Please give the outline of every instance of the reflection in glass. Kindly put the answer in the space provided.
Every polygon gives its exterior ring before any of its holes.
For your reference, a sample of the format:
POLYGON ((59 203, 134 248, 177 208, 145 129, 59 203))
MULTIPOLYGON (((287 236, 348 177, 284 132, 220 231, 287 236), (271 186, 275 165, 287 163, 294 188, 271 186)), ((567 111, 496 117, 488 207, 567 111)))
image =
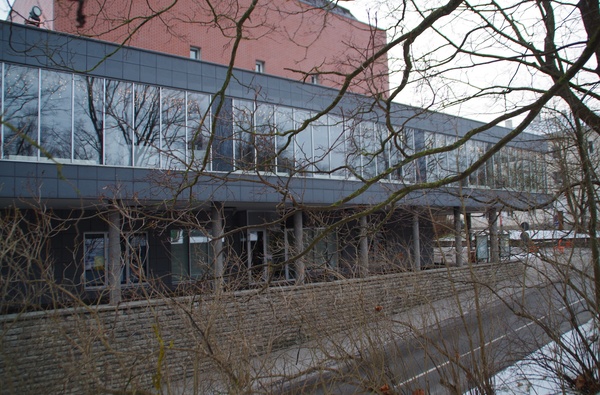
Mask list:
POLYGON ((133 131, 135 147, 134 154, 135 166, 157 168, 160 166, 160 158, 159 154, 160 148, 160 112, 159 89, 155 87, 144 85, 135 85, 134 112, 135 123, 133 131))
MULTIPOLYGON (((427 165, 426 178, 423 179, 429 182, 436 180, 438 178, 438 174, 437 170, 439 166, 438 161, 438 156, 430 154, 426 156, 427 165)), ((424 134, 425 138, 424 143, 424 149, 428 151, 432 150, 435 145, 435 134, 430 132, 425 132, 424 134)))
POLYGON ((255 133, 256 165, 258 171, 275 172, 275 160, 276 156, 275 149, 275 133, 276 129, 275 122, 275 111, 273 105, 259 104, 256 109, 255 120, 255 133))
POLYGON ((329 154, 330 150, 329 134, 327 122, 329 117, 324 116, 312 123, 312 129, 314 149, 314 158, 316 171, 323 173, 327 176, 330 170, 329 154))
POLYGON ((42 156, 50 155, 52 158, 71 159, 72 135, 71 131, 72 113, 72 74, 43 71, 41 81, 40 118, 40 130, 41 146, 45 151, 42 156))
POLYGON ((333 116, 329 116, 329 139, 331 148, 330 157, 332 174, 336 176, 343 177, 346 175, 345 166, 345 139, 343 121, 341 118, 333 116))
POLYGON ((247 170, 252 170, 254 167, 254 161, 255 157, 253 121, 254 113, 254 103, 249 101, 236 100, 234 103, 234 111, 233 115, 235 139, 235 147, 236 169, 247 170))
MULTIPOLYGON (((296 162, 296 170, 307 175, 311 174, 313 171, 313 151, 311 126, 310 126, 296 134, 295 154, 296 162)), ((297 110, 294 113, 296 129, 300 127, 304 121, 310 117, 310 112, 297 110)))
POLYGON ((37 157, 38 151, 35 145, 38 141, 38 90, 39 70, 26 67, 5 65, 4 96, 4 109, 3 120, 8 124, 3 126, 4 133, 3 140, 3 155, 9 158, 16 155, 23 156, 37 157), (14 131, 8 125, 14 127, 14 131))
POLYGON ((162 89, 162 151, 163 155, 162 162, 162 167, 169 169, 183 168, 186 162, 186 135, 185 92, 176 90, 162 89))
POLYGON ((363 122, 361 125, 361 144, 362 142, 361 150, 363 154, 362 157, 362 176, 366 178, 374 177, 377 173, 377 154, 380 148, 377 137, 375 133, 375 124, 371 122, 363 122))
POLYGON ((92 77, 75 75, 74 80, 75 89, 74 90, 74 133, 73 137, 74 141, 74 159, 98 164, 103 162, 103 118, 104 90, 104 80, 92 77))
POLYGON ((345 143, 346 151, 346 166, 350 171, 350 175, 352 178, 356 177, 355 174, 359 176, 361 175, 361 165, 362 161, 361 152, 361 126, 359 120, 353 119, 346 122, 346 145, 345 143))
POLYGON ((377 170, 379 174, 385 172, 390 167, 389 150, 389 141, 386 127, 381 124, 374 124, 375 131, 375 135, 377 147, 378 151, 380 151, 377 155, 377 170))
POLYGON ((293 131, 294 127, 293 116, 293 111, 291 108, 281 107, 276 107, 276 122, 277 134, 276 138, 277 150, 277 173, 291 174, 292 170, 294 167, 294 154, 293 131))
POLYGON ((122 268, 121 282, 124 284, 134 284, 148 281, 147 280, 148 252, 148 241, 146 233, 135 233, 127 237, 127 243, 124 249, 124 254, 123 261, 125 264, 122 268))
POLYGON ((84 277, 86 286, 104 286, 106 277, 108 250, 108 244, 104 233, 89 233, 84 235, 84 277))
POLYGON ((215 126, 214 124, 215 135, 213 140, 212 155, 212 169, 215 171, 233 171, 233 154, 234 150, 233 133, 233 116, 232 99, 225 98, 221 101, 216 99, 213 105, 212 114, 214 118, 215 126))
POLYGON ((133 121, 132 117, 133 105, 132 83, 114 81, 106 80, 105 127, 105 156, 107 165, 118 165, 131 166, 132 162, 131 154, 132 144, 132 131, 133 121))
MULTIPOLYGON (((206 115, 209 111, 209 96, 196 93, 188 93, 187 102, 187 121, 188 127, 187 138, 189 142, 190 152, 190 157, 196 164, 202 164, 205 160, 205 156, 209 153, 207 146, 210 140, 210 116, 206 115)), ((207 170, 210 170, 210 162, 206 161, 209 166, 207 170)))

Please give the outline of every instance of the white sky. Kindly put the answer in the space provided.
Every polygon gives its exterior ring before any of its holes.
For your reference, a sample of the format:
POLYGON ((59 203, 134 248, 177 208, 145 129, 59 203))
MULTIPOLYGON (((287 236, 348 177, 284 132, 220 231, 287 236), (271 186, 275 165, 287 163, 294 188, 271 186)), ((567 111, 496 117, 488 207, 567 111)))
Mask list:
POLYGON ((9 1, 10 1, 11 4, 13 0, 4 0, 0 0, 0 20, 6 20, 7 15, 10 8, 9 1))

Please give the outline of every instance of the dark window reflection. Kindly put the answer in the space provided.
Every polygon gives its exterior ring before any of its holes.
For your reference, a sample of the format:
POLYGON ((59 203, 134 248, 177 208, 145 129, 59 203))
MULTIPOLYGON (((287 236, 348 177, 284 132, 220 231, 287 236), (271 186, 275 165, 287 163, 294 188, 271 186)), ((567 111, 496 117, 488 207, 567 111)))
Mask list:
POLYGON ((134 154, 135 166, 157 168, 160 166, 160 158, 159 154, 160 146, 160 112, 159 89, 155 87, 144 85, 136 85, 135 90, 135 99, 134 112, 135 118, 134 137, 135 147, 134 154))
POLYGON ((205 95, 194 93, 189 93, 187 102, 188 108, 188 137, 190 152, 190 159, 200 166, 205 162, 205 156, 210 152, 206 149, 210 139, 210 117, 205 115, 209 112, 209 97, 205 95))
POLYGON ((132 117, 133 105, 132 83, 112 81, 106 81, 105 126, 105 156, 107 165, 118 165, 131 166, 132 162, 131 154, 132 144, 132 131, 133 121, 132 117))
POLYGON ((255 117, 255 130, 256 134, 255 139, 257 169, 260 171, 275 172, 275 135, 276 131, 275 120, 275 111, 273 105, 262 104, 258 104, 255 117))
POLYGON ((49 155, 54 158, 67 159, 71 159, 72 141, 72 74, 43 71, 41 81, 40 120, 40 129, 41 145, 45 152, 42 152, 41 156, 49 155))
POLYGON ((80 161, 88 161, 92 163, 103 163, 103 126, 104 80, 97 78, 80 76, 76 75, 74 79, 74 84, 75 88, 74 93, 75 97, 74 104, 74 159, 80 161))
POLYGON ((162 165, 166 168, 184 168, 186 161, 186 134, 185 91, 163 89, 162 94, 162 140, 163 160, 162 165))
POLYGON ((235 142, 235 147, 236 169, 247 170, 253 170, 255 158, 255 135, 253 126, 254 110, 254 103, 249 101, 243 101, 239 100, 234 102, 234 120, 235 142))
POLYGON ((18 156, 24 156, 37 157, 38 131, 37 127, 38 113, 38 90, 39 70, 25 67, 6 65, 6 70, 4 87, 4 109, 3 120, 8 124, 4 126, 3 152, 5 157, 18 156))
POLYGON ((219 110, 219 101, 213 102, 213 113, 215 125, 215 134, 213 142, 213 170, 218 171, 233 171, 233 110, 232 99, 225 97, 219 110))
POLYGON ((293 130, 294 126, 293 119, 293 111, 291 108, 277 107, 276 120, 277 135, 276 139, 277 147, 277 172, 280 173, 290 174, 294 166, 294 155, 293 130))

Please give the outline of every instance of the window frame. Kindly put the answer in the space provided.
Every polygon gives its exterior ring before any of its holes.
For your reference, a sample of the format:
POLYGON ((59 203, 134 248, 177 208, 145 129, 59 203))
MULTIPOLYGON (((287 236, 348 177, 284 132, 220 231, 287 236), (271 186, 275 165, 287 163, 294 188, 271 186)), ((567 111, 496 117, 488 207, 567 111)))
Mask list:
POLYGON ((190 49, 190 59, 197 60, 201 60, 201 50, 199 47, 191 46, 190 49))
MULTIPOLYGON (((147 232, 132 232, 120 236, 121 250, 120 264, 121 262, 120 286, 129 287, 142 285, 147 283, 149 268, 149 254, 150 248, 148 234, 147 232), (145 256, 139 260, 143 260, 143 270, 144 274, 136 280, 132 281, 132 260, 126 258, 130 256, 130 253, 132 245, 131 238, 135 237, 143 235, 145 242, 145 256)), ((109 232, 105 231, 91 231, 83 233, 83 265, 82 282, 86 290, 102 289, 108 287, 109 257, 109 232), (95 283, 90 285, 87 279, 88 263, 86 261, 88 257, 88 247, 86 241, 90 235, 102 236, 103 250, 103 254, 102 259, 95 260, 100 256, 94 256, 93 268, 97 271, 103 270, 103 278, 101 283, 95 283), (103 265, 101 270, 99 265, 103 265)))

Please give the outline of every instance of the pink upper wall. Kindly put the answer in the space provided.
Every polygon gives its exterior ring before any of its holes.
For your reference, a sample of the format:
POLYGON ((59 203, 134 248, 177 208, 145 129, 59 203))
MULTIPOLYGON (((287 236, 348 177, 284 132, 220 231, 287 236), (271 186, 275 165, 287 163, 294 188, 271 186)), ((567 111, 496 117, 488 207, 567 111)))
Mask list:
POLYGON ((15 0, 11 9, 9 16, 9 20, 16 23, 25 23, 29 18, 30 12, 33 6, 37 6, 41 8, 42 12, 40 27, 52 30, 54 29, 53 21, 54 19, 54 0, 15 0))
MULTIPOLYGON (((192 46, 201 49, 201 60, 222 64, 230 63, 236 29, 235 24, 248 9, 251 0, 222 0, 211 2, 204 0, 158 0, 136 1, 110 0, 84 0, 84 10, 86 21, 84 27, 78 27, 77 14, 78 0, 17 0, 18 7, 29 13, 30 3, 37 3, 44 11, 45 27, 60 31, 82 35, 141 48, 188 57, 192 46)), ((354 70, 369 56, 386 42, 385 32, 346 16, 316 8, 298 0, 260 0, 243 28, 243 39, 236 54, 235 67, 254 70, 257 59, 265 62, 265 73, 298 80, 305 78, 307 73, 319 72, 319 84, 339 88, 344 80, 343 74, 354 70)), ((355 80, 350 90, 358 93, 387 95, 388 83, 387 57, 383 56, 371 67, 362 72, 355 80)))

